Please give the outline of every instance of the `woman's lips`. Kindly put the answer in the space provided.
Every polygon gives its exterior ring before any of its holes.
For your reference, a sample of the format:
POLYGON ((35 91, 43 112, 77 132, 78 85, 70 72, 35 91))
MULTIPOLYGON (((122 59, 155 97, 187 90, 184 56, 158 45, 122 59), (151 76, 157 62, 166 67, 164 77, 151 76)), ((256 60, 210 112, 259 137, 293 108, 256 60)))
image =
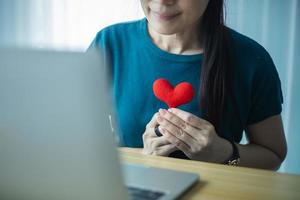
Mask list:
POLYGON ((161 20, 167 21, 171 20, 180 15, 180 13, 169 14, 167 13, 161 13, 153 11, 152 10, 153 15, 157 18, 161 20))

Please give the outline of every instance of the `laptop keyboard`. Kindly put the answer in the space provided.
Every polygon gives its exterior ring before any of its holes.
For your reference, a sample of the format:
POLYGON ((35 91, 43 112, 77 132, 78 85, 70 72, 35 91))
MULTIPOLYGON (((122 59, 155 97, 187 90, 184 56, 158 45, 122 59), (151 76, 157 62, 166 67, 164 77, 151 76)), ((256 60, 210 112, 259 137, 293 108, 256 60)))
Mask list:
POLYGON ((129 192, 129 196, 130 196, 132 200, 158 200, 164 196, 166 194, 160 191, 156 191, 144 189, 139 188, 135 187, 128 186, 127 188, 129 192))

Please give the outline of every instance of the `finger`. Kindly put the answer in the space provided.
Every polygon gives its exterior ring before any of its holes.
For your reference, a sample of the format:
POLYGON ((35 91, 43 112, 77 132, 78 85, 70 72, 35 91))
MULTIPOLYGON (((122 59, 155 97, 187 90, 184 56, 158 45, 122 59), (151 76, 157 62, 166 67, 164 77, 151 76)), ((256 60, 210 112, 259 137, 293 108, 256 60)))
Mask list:
MULTIPOLYGON (((157 113, 157 117, 162 117, 166 120, 170 122, 176 126, 179 130, 181 129, 183 130, 193 138, 197 141, 199 140, 199 136, 201 136, 200 131, 200 130, 191 125, 187 123, 179 117, 176 115, 163 109, 160 109, 158 115, 157 113)), ((168 130, 172 133, 174 133, 175 130, 168 130)), ((204 128, 203 126, 202 128, 204 128)))
POLYGON ((193 138, 193 139, 198 142, 196 142, 197 144, 202 143, 202 142, 205 138, 205 129, 203 129, 201 130, 189 125, 187 125, 183 128, 182 129, 186 135, 188 135, 193 138))
POLYGON ((164 145, 169 144, 171 143, 167 141, 163 136, 161 137, 156 136, 156 134, 153 134, 152 131, 149 134, 148 132, 143 135, 143 139, 144 145, 146 148, 156 149, 154 148, 164 145))
POLYGON ((161 130, 163 134, 166 139, 167 140, 171 143, 175 145, 178 149, 184 152, 187 156, 190 155, 190 147, 184 142, 186 141, 183 141, 174 136, 174 135, 167 130, 165 129, 161 129, 161 130))
POLYGON ((196 145, 197 145, 197 139, 196 139, 189 134, 188 134, 184 131, 176 126, 172 123, 165 119, 160 117, 157 118, 161 121, 160 122, 159 130, 164 136, 164 129, 166 130, 175 137, 185 143, 191 148, 196 145))
POLYGON ((181 119, 181 118, 174 114, 164 109, 159 109, 159 112, 157 116, 160 116, 166 119, 175 125, 179 128, 185 128, 186 124, 184 120, 181 119))
POLYGON ((159 136, 155 133, 155 128, 149 128, 145 131, 147 132, 142 136, 146 138, 148 137, 151 138, 157 138, 161 137, 159 136))
POLYGON ((156 121, 157 115, 159 113, 155 113, 148 124, 147 123, 146 128, 153 128, 158 124, 157 119, 156 121))
POLYGON ((170 142, 163 137, 159 137, 157 138, 152 138, 144 141, 144 150, 146 153, 147 154, 151 154, 155 151, 162 146, 168 145, 171 144, 170 142))
POLYGON ((144 135, 145 138, 143 139, 147 140, 147 138, 158 138, 158 137, 155 132, 154 128, 147 128, 146 133, 144 135))
POLYGON ((154 138, 149 141, 149 145, 151 149, 155 149, 162 146, 166 145, 171 144, 165 137, 157 137, 159 138, 154 138))
POLYGON ((182 119, 182 120, 191 125, 195 127, 200 129, 204 129, 211 125, 211 123, 188 112, 181 110, 177 108, 172 108, 168 111, 176 115, 182 119))
POLYGON ((164 145, 158 148, 157 150, 153 151, 152 155, 163 156, 167 156, 171 153, 175 151, 177 149, 175 145, 173 144, 166 144, 168 145, 164 145))

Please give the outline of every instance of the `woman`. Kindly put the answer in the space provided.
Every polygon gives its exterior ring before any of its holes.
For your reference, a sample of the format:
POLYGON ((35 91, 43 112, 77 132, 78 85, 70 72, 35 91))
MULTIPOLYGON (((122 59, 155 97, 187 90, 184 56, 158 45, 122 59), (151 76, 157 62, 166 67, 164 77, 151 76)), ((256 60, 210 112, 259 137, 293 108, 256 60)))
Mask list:
POLYGON ((120 128, 120 137, 121 145, 131 147, 143 147, 146 154, 177 157, 195 160, 275 170, 279 168, 285 158, 287 150, 281 116, 282 93, 278 74, 271 58, 264 48, 254 41, 226 27, 223 20, 223 0, 141 0, 141 4, 145 14, 146 18, 141 20, 113 25, 100 31, 93 42, 91 47, 99 48, 103 50, 111 66, 113 96, 115 101, 120 128), (188 82, 193 85, 197 95, 191 102, 178 108, 169 109, 153 95, 152 86, 154 81, 163 77, 175 85, 181 82, 188 82), (246 146, 238 144, 242 137, 244 130, 249 142, 246 146))

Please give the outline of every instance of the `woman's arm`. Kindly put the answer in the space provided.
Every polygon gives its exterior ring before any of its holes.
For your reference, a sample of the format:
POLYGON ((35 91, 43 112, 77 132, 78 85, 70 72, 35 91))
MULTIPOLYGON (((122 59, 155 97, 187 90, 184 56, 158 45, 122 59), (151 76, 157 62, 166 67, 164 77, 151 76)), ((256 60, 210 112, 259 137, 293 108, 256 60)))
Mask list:
POLYGON ((278 115, 271 117, 264 120, 255 124, 249 126, 245 129, 249 144, 243 145, 238 145, 240 156, 240 166, 251 167, 266 169, 277 170, 286 157, 287 151, 287 146, 282 122, 281 115, 278 115))
MULTIPOLYGON (((161 109, 157 115, 157 122, 160 124, 159 129, 165 139, 176 146, 180 150, 184 152, 190 159, 218 163, 222 163, 229 158, 233 151, 231 143, 217 135, 213 125, 207 121, 187 112, 173 108, 168 110, 161 109)), ((279 168, 285 157, 287 150, 281 116, 277 115, 255 124, 248 127, 246 131, 249 142, 247 145, 237 145, 239 149, 239 153, 241 158, 240 166, 241 166, 275 170, 279 168)))

